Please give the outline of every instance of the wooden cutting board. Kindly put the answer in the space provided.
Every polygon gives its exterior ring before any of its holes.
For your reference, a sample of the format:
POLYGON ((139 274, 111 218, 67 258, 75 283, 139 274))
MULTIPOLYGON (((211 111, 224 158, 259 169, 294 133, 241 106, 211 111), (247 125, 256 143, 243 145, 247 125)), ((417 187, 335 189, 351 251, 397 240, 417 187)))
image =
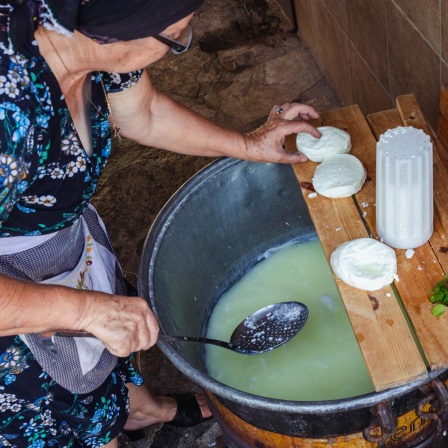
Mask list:
POLYGON ((403 250, 396 250, 400 281, 395 284, 405 308, 409 316, 425 355, 432 370, 448 367, 448 312, 436 319, 431 313, 432 305, 429 301, 430 293, 436 283, 444 277, 448 271, 448 174, 441 159, 446 157, 445 149, 437 138, 433 130, 427 123, 419 107, 414 95, 399 96, 396 101, 397 109, 391 111, 385 116, 380 113, 368 116, 368 120, 371 125, 373 133, 377 138, 389 128, 399 126, 411 126, 421 129, 431 137, 434 150, 434 203, 435 207, 434 220, 434 233, 428 243, 415 249, 415 254, 410 260, 406 259, 403 250))
MULTIPOLYGON (((448 223, 448 179, 446 171, 437 152, 435 156, 434 193, 436 207, 435 232, 430 242, 416 249, 413 257, 407 260, 404 250, 396 250, 397 256, 399 281, 378 291, 370 292, 351 287, 335 277, 336 282, 376 390, 378 391, 412 382, 428 376, 428 369, 448 368, 448 314, 437 318, 431 314, 432 305, 429 301, 429 294, 436 282, 443 278, 448 266, 448 254, 438 248, 448 244, 448 236, 441 222, 448 223), (440 216, 438 211, 439 207, 443 209, 440 216)), ((322 114, 319 120, 313 122, 315 126, 328 125, 344 130, 350 134, 352 143, 351 153, 361 160, 369 176, 361 191, 353 197, 347 198, 330 199, 319 195, 315 196, 310 188, 317 163, 309 161, 293 167, 328 261, 335 248, 345 241, 368 236, 376 238, 375 217, 376 139, 387 129, 401 125, 419 126, 432 137, 435 145, 439 144, 434 133, 428 126, 413 95, 397 98, 397 108, 368 116, 372 129, 356 105, 322 114)), ((288 148, 295 151, 295 136, 290 136, 285 143, 288 148)))

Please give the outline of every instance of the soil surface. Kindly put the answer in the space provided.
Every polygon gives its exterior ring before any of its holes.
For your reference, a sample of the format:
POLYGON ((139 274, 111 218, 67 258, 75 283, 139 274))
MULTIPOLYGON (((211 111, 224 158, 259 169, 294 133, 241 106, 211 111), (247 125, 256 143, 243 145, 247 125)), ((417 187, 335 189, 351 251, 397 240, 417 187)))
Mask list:
MULTIPOLYGON (((244 132, 253 130, 264 122, 274 104, 295 101, 311 104, 320 112, 341 107, 341 102, 321 72, 303 43, 274 0, 216 0, 204 3, 193 18, 194 40, 192 48, 182 56, 170 54, 148 68, 151 78, 157 88, 176 100, 218 124, 244 132)), ((127 279, 135 286, 143 244, 152 223, 165 203, 182 184, 210 162, 211 158, 191 157, 139 145, 125 139, 120 141, 114 141, 112 155, 93 201, 105 223, 127 279)), ((219 446, 220 427, 212 420, 191 429, 182 429, 161 425, 146 429, 147 438, 139 446, 158 448, 187 448, 219 446)), ((188 380, 155 347, 140 354, 143 375, 151 390, 161 394, 195 390, 195 385, 188 380)))

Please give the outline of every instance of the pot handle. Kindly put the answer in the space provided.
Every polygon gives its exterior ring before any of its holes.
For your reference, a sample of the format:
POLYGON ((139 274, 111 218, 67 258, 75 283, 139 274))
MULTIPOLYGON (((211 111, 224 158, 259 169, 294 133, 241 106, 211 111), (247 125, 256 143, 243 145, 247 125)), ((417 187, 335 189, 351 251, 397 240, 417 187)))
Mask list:
POLYGON ((443 428, 443 423, 441 417, 448 409, 448 391, 446 386, 440 378, 436 378, 429 383, 419 388, 425 395, 418 404, 416 410, 416 414, 423 419, 427 419, 434 420, 437 425, 437 432, 440 433, 443 428), (427 404, 431 404, 430 411, 424 411, 423 409, 427 404))
POLYGON ((377 443, 379 448, 383 447, 386 441, 397 428, 398 420, 392 410, 390 402, 382 402, 370 408, 370 411, 373 417, 371 422, 368 427, 364 429, 363 434, 364 439, 372 443, 377 443), (379 427, 380 433, 379 435, 377 429, 379 427), (374 429, 376 433, 372 433, 374 429))

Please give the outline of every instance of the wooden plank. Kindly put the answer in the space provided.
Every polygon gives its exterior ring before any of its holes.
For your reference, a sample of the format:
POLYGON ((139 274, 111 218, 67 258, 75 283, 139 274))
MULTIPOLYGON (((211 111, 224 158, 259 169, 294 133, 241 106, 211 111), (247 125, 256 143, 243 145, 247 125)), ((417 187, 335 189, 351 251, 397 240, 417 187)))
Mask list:
POLYGON ((373 133, 377 140, 379 140, 379 136, 388 130, 388 129, 403 125, 403 122, 397 108, 371 114, 367 116, 367 120, 371 128, 373 133))
MULTIPOLYGON (((334 277, 375 387, 377 391, 404 384, 426 376, 427 372, 425 364, 419 352, 405 318, 390 286, 371 293, 352 287, 334 277)), ((321 242, 328 260, 336 247, 346 241, 369 236, 366 226, 353 198, 330 199, 319 195, 311 195, 306 186, 311 183, 317 163, 309 161, 294 166, 294 170, 302 189, 303 194, 321 242)), ((371 158, 375 140, 360 110, 356 105, 338 110, 324 113, 315 125, 323 124, 337 127, 348 132, 352 140, 352 152, 361 153, 371 158)), ((360 202, 367 200, 374 204, 374 189, 370 179, 364 186, 360 202)), ((285 142, 292 150, 296 140, 291 138, 285 142)))
MULTIPOLYGON (((444 272, 448 272, 448 237, 442 225, 437 209, 434 215, 434 232, 430 240, 431 246, 444 272)), ((403 121, 399 112, 398 109, 392 109, 387 111, 370 114, 367 118, 373 133, 377 139, 385 132, 389 129, 399 126, 403 126, 403 121)))
POLYGON ((429 135, 433 144, 434 150, 434 201, 443 227, 446 234, 448 231, 448 173, 446 167, 448 163, 445 165, 442 159, 446 157, 445 149, 428 123, 420 109, 414 94, 396 97, 397 108, 402 118, 404 125, 411 126, 421 129, 429 135))
POLYGON ((443 154, 441 154, 441 158, 446 169, 448 166, 447 159, 448 161, 448 86, 444 85, 441 89, 440 95, 439 106, 439 114, 437 128, 437 138, 441 143, 444 149, 443 154))
MULTIPOLYGON (((431 314, 432 305, 429 301, 429 294, 436 282, 443 278, 444 272, 437 258, 438 254, 446 266, 448 255, 437 251, 433 252, 433 246, 442 243, 444 234, 438 215, 435 214, 435 230, 430 243, 426 244, 415 249, 415 253, 411 259, 406 259, 405 250, 396 250, 398 265, 398 273, 400 281, 395 284, 429 364, 432 369, 445 368, 448 364, 448 346, 447 341, 448 333, 447 316, 436 318, 431 314)), ((369 115, 368 119, 374 134, 378 140, 381 134, 392 128, 405 125, 401 113, 397 110, 369 115)), ((413 102, 403 106, 409 111, 409 106, 414 117, 419 116, 419 109, 417 104, 413 102)))
POLYGON ((397 97, 397 108, 405 125, 413 126, 422 130, 430 135, 434 150, 434 169, 433 173, 434 189, 435 217, 435 232, 430 242, 437 257, 443 267, 444 272, 448 273, 448 253, 441 251, 440 248, 448 247, 448 156, 444 147, 425 118, 414 95, 410 94, 397 97))

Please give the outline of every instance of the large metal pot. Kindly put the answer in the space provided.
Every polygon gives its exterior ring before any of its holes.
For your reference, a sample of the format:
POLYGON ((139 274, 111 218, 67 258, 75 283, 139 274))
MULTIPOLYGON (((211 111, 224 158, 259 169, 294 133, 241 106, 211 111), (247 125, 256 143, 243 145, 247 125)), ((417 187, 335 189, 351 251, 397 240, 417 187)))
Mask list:
MULTIPOLYGON (((223 292, 263 257, 272 248, 292 240, 309 238, 315 231, 292 168, 286 165, 255 163, 223 158, 212 163, 187 182, 167 203, 155 221, 147 237, 141 258, 138 289, 140 295, 148 300, 164 333, 197 336, 203 335, 213 307, 223 292)), ((342 400, 319 402, 302 402, 271 399, 252 395, 235 389, 216 381, 207 374, 203 349, 200 344, 179 343, 175 344, 159 341, 159 347, 180 371, 208 392, 218 420, 236 446, 276 446, 253 440, 243 440, 239 430, 243 424, 265 431, 287 436, 293 440, 305 438, 331 438, 361 432, 375 446, 379 446, 396 431, 396 418, 413 411, 422 424, 427 422, 425 432, 413 438, 421 445, 387 445, 392 446, 424 446, 434 440, 434 434, 442 429, 445 400, 443 393, 445 377, 442 372, 432 372, 430 378, 385 391, 342 400), (226 410, 241 420, 233 428, 226 410), (437 407, 433 420, 425 414, 437 407), (423 412, 423 420, 416 415, 423 412)), ((281 446, 297 446, 283 442, 281 446)))

